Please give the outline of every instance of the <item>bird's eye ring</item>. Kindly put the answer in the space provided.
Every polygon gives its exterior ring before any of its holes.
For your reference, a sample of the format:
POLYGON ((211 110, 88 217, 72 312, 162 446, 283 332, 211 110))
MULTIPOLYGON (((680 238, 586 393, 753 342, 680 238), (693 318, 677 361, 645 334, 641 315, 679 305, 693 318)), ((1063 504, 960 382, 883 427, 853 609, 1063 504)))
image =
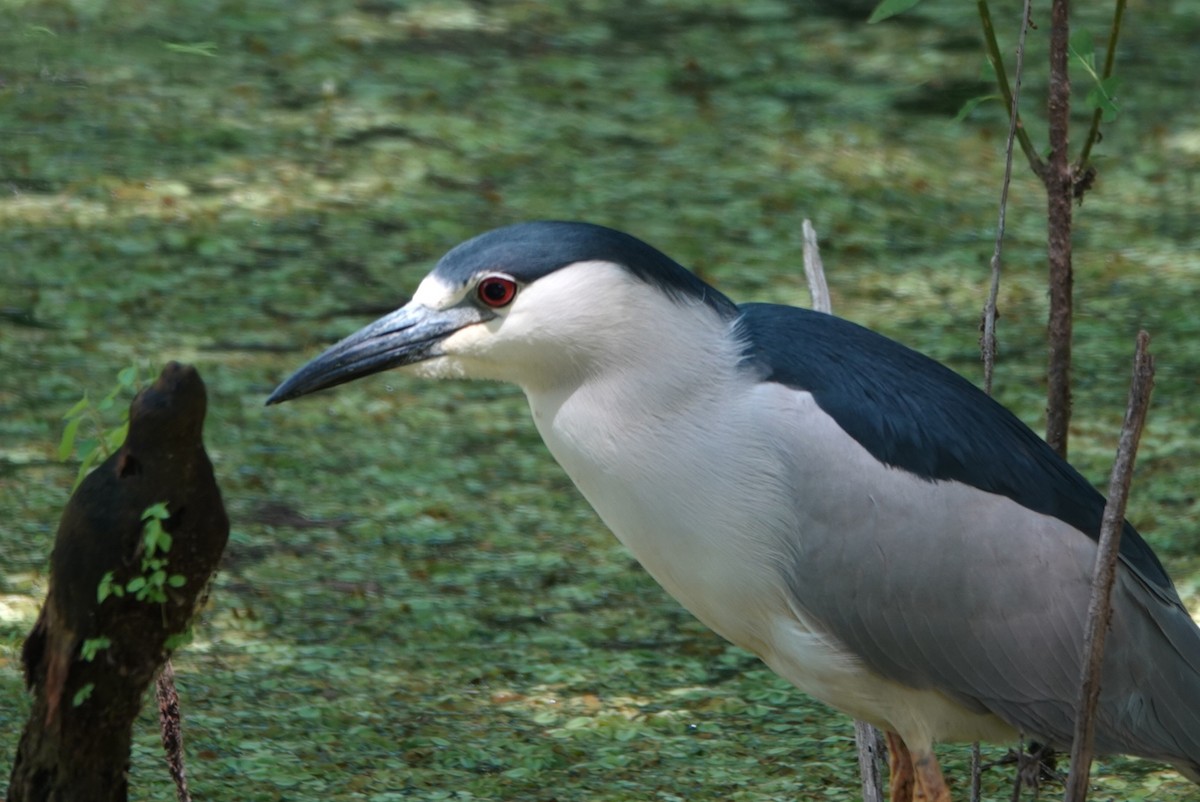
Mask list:
POLYGON ((492 308, 501 308, 511 303, 517 292, 517 284, 513 279, 499 275, 491 275, 482 279, 477 286, 477 295, 481 302, 492 308))

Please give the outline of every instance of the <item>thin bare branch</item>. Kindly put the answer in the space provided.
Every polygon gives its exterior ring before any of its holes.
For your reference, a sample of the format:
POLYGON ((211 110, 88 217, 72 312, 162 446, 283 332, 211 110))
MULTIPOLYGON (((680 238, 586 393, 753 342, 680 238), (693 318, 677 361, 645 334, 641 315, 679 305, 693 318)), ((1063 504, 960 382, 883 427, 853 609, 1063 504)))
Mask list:
POLYGON ((1149 353, 1149 335, 1140 330, 1137 340, 1129 399, 1108 490, 1108 499, 1103 516, 1084 641, 1083 667, 1076 707, 1076 722, 1071 757, 1071 766, 1064 798, 1065 802, 1085 802, 1092 756, 1094 724, 1093 716, 1100 689, 1100 673, 1106 637, 1111 615, 1111 592, 1115 577, 1126 507, 1137 449, 1146 418, 1154 377, 1154 359, 1149 353))
POLYGON ((1019 127, 1019 104, 1022 82, 1025 45, 1031 11, 1032 0, 1025 0, 1017 47, 1013 89, 1010 100, 1010 120, 1005 153, 1005 166, 1000 197, 997 227, 991 264, 991 280, 988 297, 984 310, 983 331, 981 342, 982 357, 984 365, 984 390, 990 395, 992 391, 997 344, 996 331, 997 307, 1002 261, 1002 248, 1006 222, 1007 203, 1012 173, 1013 151, 1014 140, 1019 127))
POLYGON ((172 662, 169 658, 164 664, 156 683, 156 698, 158 705, 160 720, 161 737, 169 772, 175 784, 178 802, 191 802, 191 796, 187 785, 179 698, 175 683, 175 675, 172 662))
MULTIPOLYGON (((871 725, 862 721, 855 721, 855 736, 862 788, 863 802, 884 802, 881 761, 882 757, 882 735, 871 725)), ((820 254, 816 232, 810 220, 804 219, 802 223, 803 243, 803 261, 806 278, 814 310, 828 314, 832 313, 831 300, 820 254)))
POLYGON ((980 802, 981 798, 982 764, 982 755, 979 741, 972 742, 971 764, 970 802, 980 802))
MULTIPOLYGON (((1126 0, 1116 0, 1113 22, 1110 30, 1104 64, 1100 76, 1102 80, 1111 77, 1114 65, 1116 48, 1119 38, 1126 0)), ((1102 109, 1095 109, 1090 128, 1076 165, 1075 171, 1077 175, 1082 175, 1089 165, 1091 150, 1100 137, 1100 126, 1103 114, 1102 109)))
POLYGON ((1021 802, 1021 799, 1025 774, 1025 758, 1026 754, 1024 738, 1023 737, 1019 740, 1016 755, 1017 768, 1014 775, 1013 784, 1010 797, 1010 802, 1021 802))
MULTIPOLYGON (((1009 103, 1010 121, 1005 151, 1005 164, 999 204, 998 221, 990 267, 990 287, 983 313, 983 330, 981 338, 981 350, 984 367, 984 390, 992 395, 997 344, 996 330, 998 298, 1002 265, 1002 253, 1009 188, 1011 183, 1014 141, 1018 132, 1024 133, 1019 122, 1019 102, 1023 76, 1025 45, 1032 9, 1032 0, 1025 0, 1019 32, 1012 93, 1005 93, 1009 103)), ((980 745, 976 742, 972 744, 970 801, 980 801, 982 769, 980 745)), ((989 47, 998 54, 995 37, 985 0, 980 0, 980 13, 989 47)), ((1007 84, 1002 65, 996 54, 998 79, 1003 89, 1007 84)), ((1031 159, 1031 167, 1036 174, 1039 166, 1031 159)), ((1026 150, 1026 157, 1030 158, 1031 150, 1026 150)))
POLYGON ((883 802, 882 755, 882 736, 872 725, 862 721, 855 721, 855 734, 864 802, 883 802))
POLYGON ((1068 72, 1069 32, 1069 0, 1052 0, 1050 31, 1050 67, 1048 109, 1050 156, 1043 178, 1048 197, 1048 246, 1050 311, 1048 325, 1047 410, 1047 441, 1061 457, 1067 457, 1071 409, 1071 363, 1073 300, 1072 225, 1074 176, 1069 159, 1069 141, 1070 81, 1068 72))
POLYGON ((831 301, 820 255, 816 232, 809 219, 804 219, 802 224, 803 240, 803 260, 805 273, 812 300, 812 305, 815 310, 826 313, 831 313, 831 301))
MULTIPOLYGON (((993 67, 998 87, 1006 107, 1010 109, 1014 107, 1013 91, 1009 84, 1002 54, 999 47, 987 0, 977 0, 977 6, 981 21, 988 58, 993 67)), ((1045 171, 1045 163, 1039 155, 1018 117, 1017 128, 1017 139, 1030 166, 1035 175, 1042 177, 1045 171)), ((1024 24, 1028 24, 1029 12, 1027 6, 1024 24)))

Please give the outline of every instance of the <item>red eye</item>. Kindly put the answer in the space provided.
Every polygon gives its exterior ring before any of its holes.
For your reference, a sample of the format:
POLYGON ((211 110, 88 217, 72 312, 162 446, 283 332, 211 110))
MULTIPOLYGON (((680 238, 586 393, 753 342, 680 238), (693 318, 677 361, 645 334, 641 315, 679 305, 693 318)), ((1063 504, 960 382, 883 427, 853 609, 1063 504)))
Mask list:
POLYGON ((486 305, 495 308, 501 308, 511 303, 517 292, 517 283, 511 279, 503 276, 488 276, 480 281, 477 288, 478 297, 486 305))

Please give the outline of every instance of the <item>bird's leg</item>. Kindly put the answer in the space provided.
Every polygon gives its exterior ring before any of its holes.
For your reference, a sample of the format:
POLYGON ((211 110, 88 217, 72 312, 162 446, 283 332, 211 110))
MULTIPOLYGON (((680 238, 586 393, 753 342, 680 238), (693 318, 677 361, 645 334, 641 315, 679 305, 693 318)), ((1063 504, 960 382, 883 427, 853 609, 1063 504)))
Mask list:
POLYGON ((930 751, 913 757, 913 767, 915 771, 917 792, 926 802, 951 802, 950 793, 946 785, 935 754, 930 751))
POLYGON ((886 737, 888 747, 890 802, 914 802, 915 785, 914 766, 911 755, 904 741, 895 733, 888 731, 886 737))

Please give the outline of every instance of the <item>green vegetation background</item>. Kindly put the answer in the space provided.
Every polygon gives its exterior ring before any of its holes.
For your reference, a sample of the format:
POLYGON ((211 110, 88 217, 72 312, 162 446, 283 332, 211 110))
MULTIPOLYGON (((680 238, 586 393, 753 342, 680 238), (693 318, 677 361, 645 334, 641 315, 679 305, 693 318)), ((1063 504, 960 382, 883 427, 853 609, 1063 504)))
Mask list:
MULTIPOLYGON (((55 460, 63 413, 86 391, 98 397, 131 362, 153 372, 169 358, 197 363, 210 387, 207 439, 235 526, 226 561, 195 643, 177 659, 191 780, 198 799, 242 801, 323 799, 716 800, 857 799, 850 721, 793 692, 750 657, 708 633, 659 590, 605 531, 540 445, 517 391, 496 385, 424 384, 385 375, 284 407, 262 408, 270 389, 320 348, 402 301, 442 251, 480 230, 526 218, 581 218, 626 229, 662 248, 737 298, 807 304, 799 262, 801 218, 816 222, 838 312, 925 351, 978 379, 977 332, 1001 173, 1003 117, 994 103, 952 122, 963 100, 988 92, 972 3, 929 0, 915 13, 875 27, 863 23, 871 3, 690 0, 537 2, 434 0, 175 0, 0 0, 0 788, 27 709, 16 656, 46 586, 46 560, 76 466, 55 460)), ((1099 147, 1100 180, 1077 216, 1077 377, 1073 458, 1090 478, 1104 484, 1123 408, 1134 332, 1147 326, 1159 360, 1158 384, 1130 511, 1195 606, 1200 575, 1200 227, 1195 175, 1200 164, 1200 2, 1133 2, 1118 58, 1122 113, 1099 147)), ((1043 192, 1017 163, 1001 313, 998 395, 1040 430, 1045 311, 1043 192)), ((1132 761, 1103 761, 1097 799, 1195 799, 1195 789, 1170 772, 1132 761)), ((151 718, 143 718, 133 762, 133 799, 172 799, 151 718)), ((1026 120, 1040 143, 1047 20, 1031 33, 1026 120)), ((1084 3, 1077 20, 1103 41, 1110 3, 1084 3)), ((993 9, 1011 53, 1019 2, 1003 0, 993 9)), ((962 794, 965 749, 945 749, 946 769, 962 794)), ((988 799, 1007 799, 1007 769, 987 773, 988 799)))

